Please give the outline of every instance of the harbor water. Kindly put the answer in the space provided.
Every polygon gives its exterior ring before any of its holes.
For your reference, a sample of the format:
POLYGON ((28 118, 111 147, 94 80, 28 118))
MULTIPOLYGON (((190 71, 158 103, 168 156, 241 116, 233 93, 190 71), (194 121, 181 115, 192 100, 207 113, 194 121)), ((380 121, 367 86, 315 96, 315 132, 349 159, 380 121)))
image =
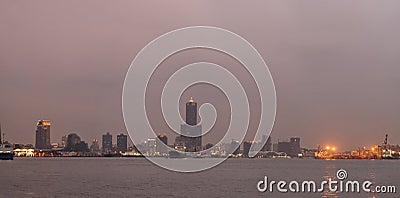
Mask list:
MULTIPOLYGON (((223 163, 211 169, 195 173, 179 173, 166 170, 155 165, 144 158, 16 158, 11 161, 0 161, 0 197, 98 197, 102 198, 121 197, 400 197, 400 193, 391 193, 387 194, 362 192, 358 193, 324 191, 323 193, 291 192, 283 193, 275 191, 259 192, 257 188, 257 183, 264 179, 264 175, 273 180, 297 181, 310 180, 320 181, 329 178, 335 178, 338 170, 342 169, 346 170, 348 179, 361 181, 368 180, 375 184, 400 186, 400 160, 326 160, 304 159, 229 159, 223 163)), ((202 159, 198 159, 200 164, 202 159)))

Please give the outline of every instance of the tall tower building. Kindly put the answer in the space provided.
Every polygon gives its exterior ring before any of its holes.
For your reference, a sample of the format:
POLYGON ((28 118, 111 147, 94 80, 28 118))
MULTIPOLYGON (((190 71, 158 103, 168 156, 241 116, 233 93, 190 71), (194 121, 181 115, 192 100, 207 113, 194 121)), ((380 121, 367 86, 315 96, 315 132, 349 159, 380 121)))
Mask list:
POLYGON ((108 131, 106 134, 102 135, 102 151, 105 152, 111 152, 112 150, 112 136, 108 131))
POLYGON ((197 104, 193 99, 191 96, 190 98, 186 104, 186 122, 188 125, 195 126, 197 123, 197 104))
POLYGON ((185 147, 186 147, 186 151, 190 152, 194 152, 202 150, 202 144, 201 137, 202 127, 201 125, 197 125, 197 103, 193 100, 192 96, 186 104, 186 124, 182 124, 181 127, 181 136, 178 137, 176 141, 179 144, 185 147))
POLYGON ((126 152, 127 150, 127 135, 125 135, 121 133, 122 134, 117 135, 117 147, 118 151, 122 152, 126 152))
POLYGON ((51 148, 50 137, 50 128, 51 124, 49 120, 38 120, 36 126, 37 127, 36 132, 36 139, 35 148, 38 149, 49 149, 51 148))

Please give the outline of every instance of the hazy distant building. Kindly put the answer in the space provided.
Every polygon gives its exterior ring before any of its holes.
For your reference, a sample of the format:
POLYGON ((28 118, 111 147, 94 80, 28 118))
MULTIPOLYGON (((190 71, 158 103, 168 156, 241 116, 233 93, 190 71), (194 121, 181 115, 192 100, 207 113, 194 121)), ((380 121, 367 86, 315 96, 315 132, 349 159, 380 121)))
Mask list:
POLYGON ((272 151, 277 152, 278 152, 279 148, 278 150, 278 143, 273 143, 272 146, 272 151))
POLYGON ((102 135, 102 151, 105 152, 111 152, 112 150, 112 145, 113 147, 112 140, 112 136, 111 134, 107 132, 106 134, 102 135))
POLYGON ((80 137, 75 133, 70 133, 67 137, 67 142, 66 146, 64 150, 68 151, 79 152, 88 152, 89 150, 88 145, 86 142, 82 141, 80 137))
POLYGON ((0 124, 0 144, 3 144, 2 134, 3 136, 1 129, 1 122, 0 124))
POLYGON ((290 156, 289 153, 291 153, 290 146, 291 148, 290 143, 291 142, 278 142, 278 152, 283 152, 290 156))
POLYGON ((293 157, 297 157, 300 152, 301 152, 300 147, 300 138, 298 137, 292 137, 289 142, 278 142, 278 152, 284 152, 289 156, 293 157))
POLYGON ((297 157, 300 152, 301 154, 300 139, 299 137, 291 137, 290 140, 291 146, 290 144, 291 148, 291 152, 290 155, 293 156, 297 157))
POLYGON ((90 151, 94 153, 99 153, 100 151, 100 147, 99 143, 97 139, 93 139, 92 143, 90 147, 90 151))
POLYGON ((81 141, 81 138, 75 133, 70 133, 67 137, 67 142, 66 147, 67 149, 71 149, 73 147, 81 141))
POLYGON ((181 127, 181 138, 183 141, 186 148, 186 151, 191 152, 200 151, 202 148, 201 137, 202 127, 201 125, 197 125, 193 126, 185 124, 182 124, 181 127), (188 136, 189 134, 192 135, 199 135, 196 137, 192 137, 188 136))
POLYGON ((207 143, 204 147, 204 150, 206 150, 211 148, 215 145, 211 143, 207 143))
POLYGON ((240 145, 239 141, 235 140, 232 140, 232 141, 229 148, 228 147, 228 152, 230 152, 234 155, 238 155, 240 152, 240 145))
POLYGON ((244 142, 243 143, 243 150, 242 155, 246 157, 250 156, 249 155, 250 148, 252 144, 252 142, 246 141, 244 142))
POLYGON ((191 152, 199 151, 202 150, 202 140, 201 135, 202 131, 202 127, 201 125, 197 125, 197 103, 193 100, 192 96, 186 104, 186 124, 182 124, 181 127, 181 136, 176 138, 176 144, 186 147, 186 151, 191 152), (195 137, 190 137, 192 136, 197 136, 195 137))
POLYGON ((74 146, 73 151, 78 152, 89 152, 90 150, 89 151, 88 143, 87 143, 84 141, 80 141, 79 143, 74 146))
POLYGON ((157 144, 156 150, 158 153, 162 155, 163 154, 168 153, 168 147, 167 149, 168 143, 168 138, 165 133, 164 135, 158 134, 157 136, 157 140, 156 144, 157 144), (166 145, 163 145, 164 144, 166 145))
POLYGON ((64 136, 62 136, 61 141, 61 145, 64 149, 66 147, 67 143, 67 137, 65 134, 64 136))
POLYGON ((158 137, 158 139, 166 145, 168 145, 168 138, 166 134, 162 135, 159 134, 157 137, 158 137))
POLYGON ((51 148, 50 137, 50 128, 51 124, 49 120, 38 120, 36 126, 37 127, 36 132, 36 139, 35 148, 38 149, 49 149, 51 148))
POLYGON ((186 104, 186 124, 193 126, 197 125, 197 103, 193 100, 192 96, 186 104))
POLYGON ((54 142, 56 143, 51 143, 51 147, 52 149, 56 149, 60 148, 60 147, 59 143, 54 142))
POLYGON ((145 147, 146 145, 146 150, 148 155, 151 156, 157 155, 156 154, 156 150, 157 144, 156 139, 152 138, 148 139, 147 139, 146 143, 145 147))
POLYGON ((261 150, 262 151, 272 151, 272 143, 271 136, 269 136, 263 135, 263 139, 262 142, 266 141, 265 142, 265 143, 261 150))
POLYGON ((121 133, 122 134, 117 135, 117 148, 118 152, 127 152, 127 135, 125 135, 121 133))

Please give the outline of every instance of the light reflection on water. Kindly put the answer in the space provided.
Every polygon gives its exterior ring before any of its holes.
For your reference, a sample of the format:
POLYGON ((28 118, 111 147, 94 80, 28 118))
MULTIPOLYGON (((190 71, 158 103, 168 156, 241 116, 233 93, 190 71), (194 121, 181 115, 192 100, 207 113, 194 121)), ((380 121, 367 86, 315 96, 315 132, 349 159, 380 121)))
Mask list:
MULTIPOLYGON (((332 179, 336 177, 336 173, 339 168, 337 168, 335 163, 327 163, 326 165, 325 163, 325 168, 324 173, 323 180, 327 181, 329 178, 333 178, 332 179)), ((337 192, 332 192, 330 191, 328 186, 326 185, 325 184, 324 189, 325 189, 323 193, 322 192, 322 197, 325 198, 330 197, 335 198, 340 197, 337 194, 337 192)))

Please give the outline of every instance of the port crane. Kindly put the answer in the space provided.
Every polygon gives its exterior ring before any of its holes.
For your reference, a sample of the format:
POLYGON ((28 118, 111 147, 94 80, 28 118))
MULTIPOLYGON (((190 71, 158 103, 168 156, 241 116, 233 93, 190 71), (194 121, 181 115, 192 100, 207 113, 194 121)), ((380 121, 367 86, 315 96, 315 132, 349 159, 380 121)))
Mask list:
POLYGON ((398 159, 398 153, 396 154, 394 150, 393 151, 391 147, 388 143, 388 134, 386 134, 385 137, 385 139, 382 146, 382 158, 385 159, 396 159, 394 158, 398 159))
POLYGON ((388 142, 387 139, 388 141, 388 133, 387 135, 386 133, 385 138, 383 145, 385 145, 386 146, 388 142))

